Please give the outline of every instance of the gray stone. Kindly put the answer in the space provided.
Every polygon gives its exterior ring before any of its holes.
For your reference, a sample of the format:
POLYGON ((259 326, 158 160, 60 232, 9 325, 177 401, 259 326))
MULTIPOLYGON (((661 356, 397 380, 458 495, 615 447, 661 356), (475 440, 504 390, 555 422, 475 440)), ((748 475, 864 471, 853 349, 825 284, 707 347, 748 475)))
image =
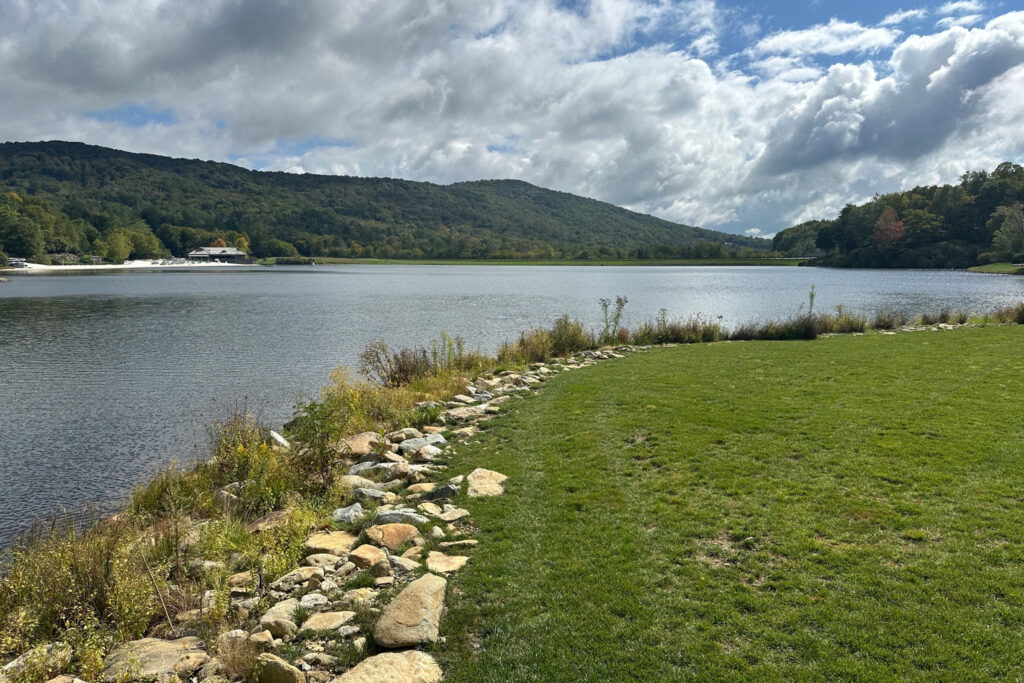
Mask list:
POLYGON ((364 513, 364 511, 360 503, 357 502, 349 506, 336 509, 332 514, 332 520, 339 523, 346 524, 351 524, 358 520, 364 513))
POLYGON ((376 482, 361 476, 348 474, 350 475, 344 475, 338 478, 338 482, 340 486, 351 489, 365 488, 372 489, 380 488, 376 482))
POLYGON ((279 591, 288 592, 300 585, 304 584, 311 578, 315 576, 322 579, 324 576, 323 568, 315 566, 308 566, 298 568, 286 574, 270 584, 269 589, 279 591))
POLYGON ((312 592, 302 596, 299 603, 301 608, 311 611, 321 608, 327 605, 329 601, 322 593, 316 592, 312 592))
POLYGON ((373 488, 361 487, 354 489, 353 493, 357 498, 379 500, 383 500, 386 496, 386 492, 373 488))
POLYGON ((399 453, 403 455, 414 453, 425 446, 441 446, 448 442, 442 434, 437 434, 433 434, 418 438, 408 439, 399 443, 399 453))
POLYGON ((447 582, 444 578, 430 574, 426 575, 408 584, 384 609, 373 631, 374 640, 380 645, 387 648, 412 647, 437 641, 440 617, 444 606, 447 582))
POLYGON ((400 443, 413 438, 420 438, 423 436, 420 431, 414 428, 406 428, 389 433, 385 438, 394 443, 400 443))
POLYGON ((411 457, 414 462, 432 462, 439 456, 443 454, 443 451, 438 447, 430 445, 426 445, 417 450, 411 457))
POLYGON ((395 523, 418 524, 428 523, 429 519, 409 508, 398 508, 393 510, 377 513, 375 519, 375 524, 390 524, 395 523))
POLYGON ((339 556, 328 553, 315 553, 304 558, 303 563, 308 566, 312 567, 329 568, 327 567, 333 568, 341 558, 339 556))
POLYGON ((459 487, 452 484, 446 484, 423 495, 423 500, 428 501, 447 500, 459 494, 459 487))
POLYGON ((269 435, 270 433, 271 438, 277 445, 287 449, 291 447, 291 444, 280 434, 274 430, 270 430, 269 435))

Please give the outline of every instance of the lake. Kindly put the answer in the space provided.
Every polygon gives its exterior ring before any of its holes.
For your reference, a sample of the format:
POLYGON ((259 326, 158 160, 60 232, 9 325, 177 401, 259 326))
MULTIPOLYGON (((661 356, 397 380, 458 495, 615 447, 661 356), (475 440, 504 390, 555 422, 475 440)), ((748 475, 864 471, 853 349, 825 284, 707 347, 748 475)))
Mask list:
POLYGON ((297 398, 312 396, 336 365, 357 366, 359 353, 369 342, 383 338, 392 346, 426 345, 443 330, 489 352, 527 327, 546 324, 566 312, 594 327, 600 326, 599 297, 628 296, 624 322, 631 325, 667 308, 670 317, 721 316, 726 325, 768 317, 785 318, 806 305, 809 287, 816 286, 818 311, 840 305, 869 314, 886 307, 917 313, 949 307, 980 310, 1024 300, 1024 278, 950 271, 884 271, 778 267, 414 266, 358 265, 200 271, 17 275, 0 284, 0 546, 34 521, 56 511, 105 513, 115 509, 137 485, 171 460, 190 461, 203 452, 206 425, 243 399, 273 425, 286 421, 297 398))

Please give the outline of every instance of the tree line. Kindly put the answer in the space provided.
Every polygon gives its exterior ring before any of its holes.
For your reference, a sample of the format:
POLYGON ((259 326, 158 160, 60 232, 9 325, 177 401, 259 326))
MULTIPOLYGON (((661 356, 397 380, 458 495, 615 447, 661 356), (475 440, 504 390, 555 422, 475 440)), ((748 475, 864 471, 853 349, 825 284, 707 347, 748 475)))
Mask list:
POLYGON ((916 187, 908 191, 879 195, 861 205, 846 204, 836 219, 811 221, 780 232, 773 238, 773 247, 784 254, 793 256, 820 255, 823 265, 858 267, 958 268, 1001 261, 1024 262, 1024 168, 1012 162, 1003 162, 991 172, 971 171, 962 175, 958 184, 916 187))

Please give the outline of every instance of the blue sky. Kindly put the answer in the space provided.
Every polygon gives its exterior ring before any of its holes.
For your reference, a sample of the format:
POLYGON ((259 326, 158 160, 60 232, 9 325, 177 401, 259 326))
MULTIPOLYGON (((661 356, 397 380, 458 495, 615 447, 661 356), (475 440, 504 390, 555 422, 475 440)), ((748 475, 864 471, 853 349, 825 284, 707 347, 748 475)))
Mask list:
POLYGON ((805 219, 834 216, 844 204, 913 185, 953 182, 964 172, 1024 158, 1024 114, 1018 104, 1024 76, 1024 8, 1005 1, 955 0, 940 3, 718 2, 711 0, 317 0, 176 0, 6 0, 0 3, 0 140, 71 139, 141 152, 226 161, 255 169, 394 177, 445 183, 482 178, 516 178, 683 222, 739 233, 767 234, 805 219))

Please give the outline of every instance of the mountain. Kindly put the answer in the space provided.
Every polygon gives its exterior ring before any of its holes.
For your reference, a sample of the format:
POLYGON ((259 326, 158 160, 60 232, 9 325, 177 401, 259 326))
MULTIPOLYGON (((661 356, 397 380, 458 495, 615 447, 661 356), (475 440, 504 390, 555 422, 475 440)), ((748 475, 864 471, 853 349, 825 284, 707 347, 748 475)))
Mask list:
POLYGON ((132 153, 71 142, 0 143, 0 246, 13 256, 60 252, 143 258, 170 253, 177 256, 217 239, 248 249, 254 256, 311 256, 409 258, 556 258, 721 256, 725 249, 769 249, 769 241, 685 226, 571 194, 548 190, 515 180, 488 180, 441 185, 393 179, 251 171, 229 164, 132 153))
POLYGON ((965 173, 957 185, 923 186, 906 191, 879 195, 861 205, 848 204, 834 220, 811 221, 779 232, 773 239, 773 247, 785 255, 800 256, 816 253, 825 254, 816 264, 848 267, 961 268, 998 261, 1024 262, 1024 166, 1005 161, 991 172, 975 171, 965 173))

